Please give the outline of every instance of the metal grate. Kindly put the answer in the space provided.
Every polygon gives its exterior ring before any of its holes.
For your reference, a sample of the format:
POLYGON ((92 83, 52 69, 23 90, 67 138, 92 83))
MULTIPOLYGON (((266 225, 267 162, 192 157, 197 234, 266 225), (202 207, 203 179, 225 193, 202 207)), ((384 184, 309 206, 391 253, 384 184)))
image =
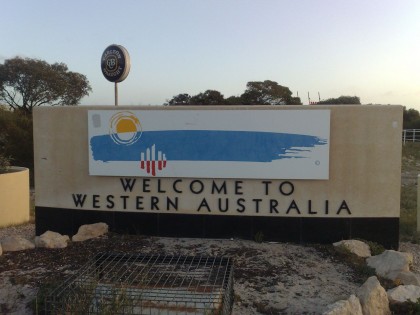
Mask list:
POLYGON ((220 257, 144 255, 131 254, 101 253, 81 268, 79 273, 71 277, 47 294, 44 301, 45 314, 145 314, 149 315, 196 314, 231 314, 233 299, 233 264, 230 258, 220 257))

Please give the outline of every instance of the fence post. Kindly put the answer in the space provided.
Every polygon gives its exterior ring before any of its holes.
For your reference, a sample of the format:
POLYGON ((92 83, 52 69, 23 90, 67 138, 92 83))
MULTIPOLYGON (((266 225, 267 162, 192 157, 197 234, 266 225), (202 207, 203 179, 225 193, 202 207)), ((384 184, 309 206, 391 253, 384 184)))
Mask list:
POLYGON ((406 142, 420 142, 420 129, 403 129, 402 137, 402 141, 405 146, 406 142))

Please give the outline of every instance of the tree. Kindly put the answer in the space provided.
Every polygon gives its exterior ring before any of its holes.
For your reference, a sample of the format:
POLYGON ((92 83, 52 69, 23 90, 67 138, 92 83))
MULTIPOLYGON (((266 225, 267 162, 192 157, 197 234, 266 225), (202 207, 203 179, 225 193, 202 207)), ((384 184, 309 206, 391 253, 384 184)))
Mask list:
POLYGON ((42 60, 17 57, 5 60, 4 64, 0 64, 0 100, 4 101, 9 107, 15 110, 20 109, 30 113, 34 107, 44 105, 76 105, 80 102, 81 98, 88 95, 92 90, 86 76, 78 73, 68 71, 67 65, 63 63, 59 63, 49 64, 42 60))
POLYGON ((223 94, 222 95, 219 91, 213 90, 206 90, 204 93, 200 93, 192 97, 191 96, 191 101, 190 101, 192 105, 221 105, 225 104, 225 100, 223 94))
POLYGON ((262 82, 263 81, 248 82, 245 92, 239 96, 231 96, 225 99, 222 93, 216 90, 206 90, 205 92, 192 96, 185 93, 174 96, 171 100, 167 101, 164 105, 302 105, 301 101, 299 97, 292 97, 292 93, 288 87, 284 87, 273 81, 267 80, 262 82))
POLYGON ((405 106, 404 108, 403 113, 403 129, 420 129, 420 115, 419 111, 416 110, 411 108, 407 110, 405 106))
POLYGON ((164 105, 185 105, 190 105, 191 103, 191 97, 189 94, 185 93, 181 94, 179 94, 175 96, 170 100, 165 103, 164 105))
POLYGON ((325 100, 320 101, 316 104, 328 104, 332 105, 343 104, 349 105, 350 104, 356 104, 361 105, 360 98, 356 96, 341 96, 337 98, 332 98, 325 100))
POLYGON ((225 100, 225 104, 228 105, 241 105, 243 104, 242 99, 240 96, 231 96, 226 99, 225 100))
POLYGON ((275 81, 266 80, 264 81, 255 81, 247 83, 247 87, 245 91, 241 96, 242 104, 247 105, 302 105, 300 98, 296 97, 292 97, 292 93, 288 87, 281 86, 275 81))

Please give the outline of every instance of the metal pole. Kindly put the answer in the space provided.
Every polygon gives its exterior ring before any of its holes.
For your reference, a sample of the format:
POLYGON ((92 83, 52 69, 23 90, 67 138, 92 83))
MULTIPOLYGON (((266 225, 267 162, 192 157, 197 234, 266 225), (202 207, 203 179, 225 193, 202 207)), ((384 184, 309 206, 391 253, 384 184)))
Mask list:
POLYGON ((115 106, 118 106, 118 91, 117 82, 115 82, 115 106))

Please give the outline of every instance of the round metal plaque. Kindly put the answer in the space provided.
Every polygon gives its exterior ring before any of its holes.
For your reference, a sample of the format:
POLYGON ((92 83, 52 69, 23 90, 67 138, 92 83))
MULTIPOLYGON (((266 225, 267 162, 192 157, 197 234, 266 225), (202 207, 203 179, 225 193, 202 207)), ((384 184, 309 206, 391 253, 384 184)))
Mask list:
POLYGON ((130 69, 131 64, 129 55, 127 50, 123 46, 119 45, 109 45, 105 50, 102 55, 101 60, 101 69, 104 76, 108 81, 115 82, 120 82, 124 80, 128 76, 130 69))

